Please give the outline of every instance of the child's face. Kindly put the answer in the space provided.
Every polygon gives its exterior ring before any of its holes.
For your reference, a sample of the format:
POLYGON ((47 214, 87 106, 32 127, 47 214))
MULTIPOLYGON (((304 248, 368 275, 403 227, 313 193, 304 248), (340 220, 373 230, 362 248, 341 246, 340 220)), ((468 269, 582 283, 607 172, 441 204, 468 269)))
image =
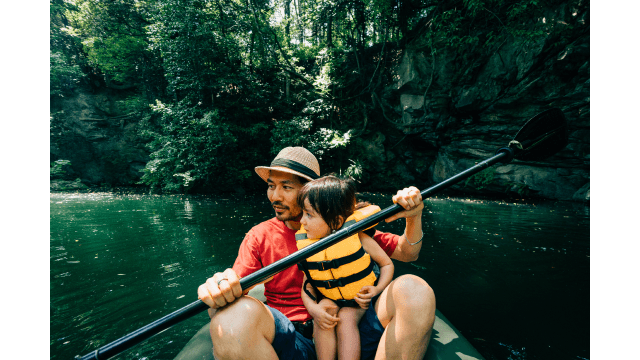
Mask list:
POLYGON ((331 230, 328 225, 320 215, 314 211, 310 204, 308 199, 305 199, 303 211, 303 215, 300 221, 304 227, 307 233, 307 237, 311 239, 319 239, 324 237, 330 234, 331 230))

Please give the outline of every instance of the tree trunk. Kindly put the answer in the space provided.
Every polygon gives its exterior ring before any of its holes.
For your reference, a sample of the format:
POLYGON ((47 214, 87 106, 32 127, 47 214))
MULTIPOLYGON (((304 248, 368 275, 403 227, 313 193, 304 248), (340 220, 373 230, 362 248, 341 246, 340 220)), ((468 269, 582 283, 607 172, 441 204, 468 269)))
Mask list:
POLYGON ((366 21, 365 5, 364 3, 360 3, 361 31, 361 42, 363 52, 366 46, 366 36, 367 38, 366 29, 367 26, 366 21))
POLYGON ((302 0, 297 0, 297 19, 299 27, 299 36, 300 46, 304 46, 304 24, 301 16, 302 12, 301 6, 302 4, 302 0))
POLYGON ((251 43, 249 51, 249 69, 250 73, 253 73, 253 57, 252 59, 253 50, 255 42, 255 31, 252 31, 251 36, 251 43))
POLYGON ((327 47, 333 47, 332 32, 332 28, 333 16, 329 15, 328 27, 327 32, 327 47))
POLYGON ((286 100, 289 101, 290 95, 290 82, 291 84, 290 75, 288 74, 286 74, 285 83, 285 92, 286 100))
POLYGON ((290 8, 291 0, 286 0, 285 3, 285 19, 286 23, 285 32, 287 40, 287 47, 288 47, 290 40, 290 8))

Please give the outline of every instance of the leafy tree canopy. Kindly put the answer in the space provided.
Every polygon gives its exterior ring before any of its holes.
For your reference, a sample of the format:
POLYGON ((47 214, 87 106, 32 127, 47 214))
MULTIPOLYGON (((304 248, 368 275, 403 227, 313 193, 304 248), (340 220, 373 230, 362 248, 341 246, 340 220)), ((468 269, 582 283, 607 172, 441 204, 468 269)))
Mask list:
POLYGON ((368 170, 355 158, 354 139, 367 135, 372 124, 385 122, 384 113, 392 113, 378 99, 383 88, 394 82, 390 67, 400 59, 401 49, 407 46, 427 47, 432 55, 448 49, 469 57, 494 51, 510 38, 537 40, 541 36, 571 30, 590 5, 582 0, 567 0, 562 18, 550 19, 548 10, 558 6, 550 0, 501 1, 497 0, 274 0, 121 0, 111 1, 85 0, 50 0, 51 50, 51 95, 60 95, 78 85, 89 75, 102 79, 106 86, 117 89, 134 89, 140 103, 146 104, 139 126, 152 155, 141 181, 149 186, 166 191, 204 191, 220 186, 246 187, 252 164, 267 163, 278 149, 287 145, 305 145, 323 159, 323 172, 345 172, 357 176, 368 170))

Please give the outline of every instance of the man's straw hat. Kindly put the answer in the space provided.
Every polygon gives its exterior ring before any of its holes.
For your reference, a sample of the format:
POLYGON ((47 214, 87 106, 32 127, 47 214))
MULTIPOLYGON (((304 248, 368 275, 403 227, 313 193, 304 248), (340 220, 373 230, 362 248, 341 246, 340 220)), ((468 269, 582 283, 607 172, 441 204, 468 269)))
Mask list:
POLYGON ((315 156, 309 151, 302 147, 286 147, 280 151, 276 157, 272 162, 270 166, 259 166, 255 168, 256 173, 265 181, 268 179, 270 170, 280 171, 297 175, 309 180, 313 180, 320 177, 320 171, 319 164, 315 156))

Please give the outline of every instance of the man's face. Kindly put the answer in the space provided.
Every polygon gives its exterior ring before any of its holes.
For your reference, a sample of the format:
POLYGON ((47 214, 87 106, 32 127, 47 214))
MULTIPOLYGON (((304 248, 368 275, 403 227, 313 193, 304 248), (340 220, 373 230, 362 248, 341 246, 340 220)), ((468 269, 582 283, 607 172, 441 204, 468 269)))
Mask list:
POLYGON ((301 209, 297 204, 297 195, 302 186, 297 176, 289 173, 271 170, 267 181, 268 185, 267 195, 275 211, 276 219, 283 221, 295 220, 301 213, 301 209))

